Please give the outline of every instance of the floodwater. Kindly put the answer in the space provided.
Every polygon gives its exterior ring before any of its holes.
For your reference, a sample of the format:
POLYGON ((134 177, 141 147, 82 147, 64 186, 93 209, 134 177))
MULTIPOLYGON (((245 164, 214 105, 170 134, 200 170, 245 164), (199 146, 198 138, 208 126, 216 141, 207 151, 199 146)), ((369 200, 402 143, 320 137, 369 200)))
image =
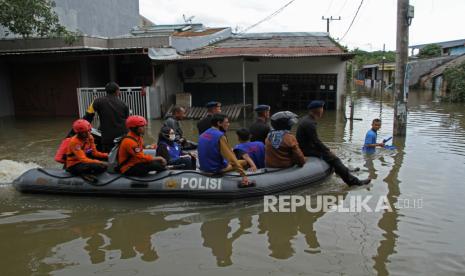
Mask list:
MULTIPOLYGON (((391 137, 393 112, 391 100, 386 94, 382 103, 378 95, 365 93, 354 96, 355 117, 363 120, 345 122, 342 114, 328 111, 319 126, 320 137, 351 167, 360 167, 359 177, 373 177, 372 184, 366 187, 349 188, 335 175, 322 183, 306 189, 287 193, 313 196, 332 195, 344 200, 360 196, 386 199, 393 208, 392 212, 381 210, 377 212, 309 212, 303 206, 291 213, 276 213, 264 212, 262 199, 228 202, 181 200, 61 196, 19 194, 9 183, 24 170, 35 166, 58 167, 53 161, 53 155, 60 140, 68 130, 72 119, 0 119, 0 201, 0 275, 182 275, 327 275, 463 275, 465 271, 465 203, 465 112, 464 105, 433 102, 431 91, 410 92, 407 138, 394 140, 397 150, 380 150, 372 156, 364 156, 360 150, 366 132, 373 118, 380 117, 384 122, 378 138, 391 137)), ((146 139, 151 143, 161 122, 153 121, 146 139)), ((194 133, 194 123, 186 120, 183 124, 186 133, 194 133)), ((231 144, 236 141, 234 132, 228 134, 231 144)), ((233 128, 239 127, 241 123, 234 123, 233 128)))

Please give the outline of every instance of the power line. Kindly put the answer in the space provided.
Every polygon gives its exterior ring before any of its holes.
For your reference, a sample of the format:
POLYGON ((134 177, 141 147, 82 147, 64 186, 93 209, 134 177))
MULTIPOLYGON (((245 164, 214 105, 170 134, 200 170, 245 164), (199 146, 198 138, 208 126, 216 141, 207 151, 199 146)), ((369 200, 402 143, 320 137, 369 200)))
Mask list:
POLYGON ((332 6, 333 2, 333 0, 331 0, 329 5, 325 13, 327 14, 330 10, 332 6))
POLYGON ((340 9, 337 13, 338 14, 340 14, 346 5, 348 0, 345 0, 345 1, 340 9))
POLYGON ((342 41, 346 35, 347 35, 353 24, 357 16, 364 1, 365 0, 361 0, 360 4, 348 28, 342 37, 339 41, 342 41))
POLYGON ((263 19, 252 25, 246 28, 241 32, 240 32, 241 34, 246 32, 264 22, 271 19, 271 18, 275 16, 281 12, 288 6, 294 2, 296 0, 292 0, 274 12, 263 19))

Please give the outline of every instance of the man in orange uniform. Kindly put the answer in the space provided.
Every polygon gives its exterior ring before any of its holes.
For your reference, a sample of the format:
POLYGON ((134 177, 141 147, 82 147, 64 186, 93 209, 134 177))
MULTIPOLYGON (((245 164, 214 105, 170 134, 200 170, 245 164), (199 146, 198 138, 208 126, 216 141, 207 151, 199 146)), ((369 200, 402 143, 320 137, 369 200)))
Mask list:
POLYGON ((118 163, 121 173, 130 176, 142 176, 146 175, 151 171, 160 171, 165 170, 166 160, 162 157, 155 157, 143 153, 144 143, 142 138, 145 133, 145 126, 148 124, 144 117, 140 116, 129 116, 126 121, 126 127, 129 129, 129 133, 122 139, 118 153, 118 163))
POLYGON ((73 129, 76 134, 70 139, 66 156, 66 170, 74 175, 79 175, 90 181, 95 182, 96 180, 94 175, 102 173, 107 169, 107 165, 103 162, 97 159, 108 159, 108 154, 97 151, 93 137, 90 133, 92 127, 90 123, 83 119, 78 119, 73 124, 73 129))

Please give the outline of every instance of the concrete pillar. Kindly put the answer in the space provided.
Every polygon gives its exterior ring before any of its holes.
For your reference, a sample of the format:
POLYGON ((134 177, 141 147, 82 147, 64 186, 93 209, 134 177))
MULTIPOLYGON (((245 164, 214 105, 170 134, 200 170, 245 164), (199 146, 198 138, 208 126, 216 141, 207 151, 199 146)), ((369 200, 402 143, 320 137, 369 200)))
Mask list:
POLYGON ((80 86, 83 87, 89 87, 89 83, 88 68, 88 58, 86 57, 81 57, 79 61, 80 61, 80 86))

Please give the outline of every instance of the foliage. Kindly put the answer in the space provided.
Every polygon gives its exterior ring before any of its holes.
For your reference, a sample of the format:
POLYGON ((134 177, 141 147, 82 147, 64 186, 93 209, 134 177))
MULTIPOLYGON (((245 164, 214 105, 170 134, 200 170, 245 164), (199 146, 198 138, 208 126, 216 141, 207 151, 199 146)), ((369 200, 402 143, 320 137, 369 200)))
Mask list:
POLYGON ((395 62, 396 54, 394 51, 387 51, 383 53, 383 51, 379 51, 369 52, 361 50, 357 48, 350 52, 355 55, 354 60, 354 64, 355 64, 357 68, 361 68, 363 65, 381 63, 384 55, 386 63, 391 62, 395 62))
POLYGON ((455 67, 447 68, 444 72, 444 77, 447 84, 448 96, 448 100, 455 102, 465 102, 465 61, 463 63, 455 67))
POLYGON ((32 36, 47 37, 62 37, 69 43, 73 42, 74 33, 67 31, 66 28, 59 23, 59 18, 53 9, 56 4, 50 0, 0 0, 0 24, 6 28, 6 34, 12 33, 20 35, 24 38, 28 38, 32 36))
POLYGON ((420 58, 429 58, 434 57, 441 56, 442 50, 441 46, 440 46, 436 44, 430 44, 424 47, 425 48, 420 49, 418 56, 420 58))

